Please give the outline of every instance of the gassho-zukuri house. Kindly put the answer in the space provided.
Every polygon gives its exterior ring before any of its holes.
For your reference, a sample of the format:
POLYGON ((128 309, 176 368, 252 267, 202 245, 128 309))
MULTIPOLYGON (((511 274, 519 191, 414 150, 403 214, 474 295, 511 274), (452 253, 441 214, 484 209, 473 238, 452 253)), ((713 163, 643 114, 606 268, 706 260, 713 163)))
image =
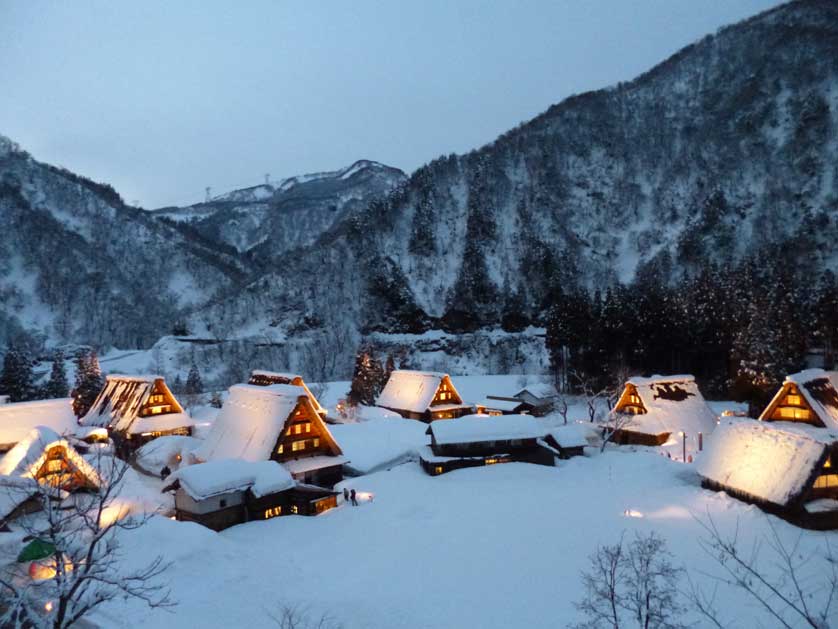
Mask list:
POLYGON ((44 426, 50 428, 59 434, 74 434, 78 426, 72 407, 72 398, 60 398, 56 399, 0 404, 0 452, 8 451, 21 441, 25 439, 33 429, 39 426, 44 426))
POLYGON ((555 458, 566 458, 583 453, 583 446, 588 444, 567 433, 558 437, 551 435, 553 431, 561 434, 562 430, 551 430, 543 421, 528 415, 507 415, 501 416, 469 415, 451 421, 430 423, 427 432, 431 439, 431 444, 420 449, 420 462, 424 471, 433 476, 443 474, 458 469, 514 462, 524 462, 550 466, 555 465, 555 458), (562 440, 567 447, 560 445, 562 440))
POLYGON ((452 419, 473 413, 473 405, 465 404, 453 384, 449 375, 445 373, 397 370, 392 372, 384 388, 377 399, 376 405, 397 413, 405 418, 429 422, 440 419, 452 419))
POLYGON ((838 527, 838 430, 818 427, 799 421, 762 421, 735 418, 723 420, 716 430, 706 450, 699 455, 696 468, 705 488, 722 491, 738 499, 755 504, 765 510, 806 528, 819 529, 833 529, 838 527))
POLYGON ((191 436, 194 423, 174 396, 161 376, 151 375, 108 375, 104 386, 88 412, 79 422, 86 428, 107 428, 112 438, 125 444, 134 449, 157 437, 173 435, 191 436))
POLYGON ((169 477, 164 491, 174 490, 176 520, 196 522, 217 531, 248 521, 264 520, 287 515, 316 515, 337 506, 337 493, 323 488, 297 484, 289 471, 276 461, 247 461, 239 459, 222 459, 181 468, 169 477))
POLYGON ((629 379, 611 413, 611 421, 620 425, 611 438, 614 443, 625 445, 629 444, 651 446, 663 445, 672 437, 678 437, 683 433, 687 435, 688 450, 693 451, 699 450, 701 442, 716 428, 717 417, 707 404, 698 388, 693 375, 658 376, 647 377, 636 377, 629 379))
POLYGON ((330 488, 343 479, 342 467, 347 460, 303 387, 279 384, 265 386, 238 384, 230 387, 228 396, 203 444, 190 454, 198 463, 230 459, 241 459, 247 461, 277 461, 285 467, 296 481, 330 488))
POLYGON ((781 387, 758 418, 763 421, 780 421, 804 423, 816 427, 838 429, 838 372, 815 369, 809 369, 787 376, 781 387))
POLYGON ((278 384, 298 386, 304 389, 317 413, 324 417, 327 415, 327 409, 322 406, 305 383, 301 375, 296 374, 259 370, 252 370, 248 384, 258 386, 268 386, 278 384))

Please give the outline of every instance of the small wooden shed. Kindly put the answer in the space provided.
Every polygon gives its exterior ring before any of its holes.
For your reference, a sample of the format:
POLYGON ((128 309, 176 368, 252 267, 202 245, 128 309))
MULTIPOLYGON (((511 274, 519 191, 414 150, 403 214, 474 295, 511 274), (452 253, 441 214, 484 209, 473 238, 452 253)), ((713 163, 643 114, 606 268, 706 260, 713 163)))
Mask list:
POLYGON ((472 405, 464 403, 449 375, 444 373, 403 370, 396 370, 391 374, 375 405, 395 412, 406 418, 429 422, 440 419, 452 419, 473 413, 472 405))
POLYGON ((543 439, 549 429, 541 420, 525 415, 490 416, 484 415, 470 415, 446 422, 432 422, 426 433, 431 436, 431 444, 420 451, 420 463, 427 473, 434 476, 457 469, 520 461, 550 466, 554 465, 555 454, 545 443, 543 439))
POLYGON ((475 405, 477 414, 494 415, 530 414, 535 408, 531 403, 514 397, 487 396, 485 399, 475 405))

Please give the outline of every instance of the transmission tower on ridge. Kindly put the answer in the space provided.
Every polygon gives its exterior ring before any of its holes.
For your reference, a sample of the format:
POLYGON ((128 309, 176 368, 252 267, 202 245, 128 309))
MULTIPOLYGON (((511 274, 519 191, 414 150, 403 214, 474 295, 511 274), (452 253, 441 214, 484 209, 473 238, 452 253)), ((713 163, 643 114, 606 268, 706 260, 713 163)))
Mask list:
POLYGON ((205 188, 206 193, 205 202, 210 202, 211 198, 211 186, 210 188, 209 186, 205 188))
POLYGON ((265 185, 270 185, 270 175, 271 174, 267 173, 263 176, 265 176, 265 185))

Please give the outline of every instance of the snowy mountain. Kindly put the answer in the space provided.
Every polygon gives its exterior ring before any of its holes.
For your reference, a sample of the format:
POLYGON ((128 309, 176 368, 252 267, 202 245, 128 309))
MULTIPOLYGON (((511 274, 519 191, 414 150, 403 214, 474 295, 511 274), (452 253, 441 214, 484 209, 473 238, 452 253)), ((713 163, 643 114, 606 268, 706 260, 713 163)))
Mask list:
POLYGON ((154 213, 178 221, 184 221, 205 237, 234 247, 241 252, 252 252, 255 259, 270 258, 295 248, 309 245, 334 225, 366 208, 372 200, 383 198, 408 178, 402 171, 373 161, 359 160, 350 166, 337 171, 316 173, 291 177, 278 182, 236 190, 214 197, 211 201, 181 208, 162 208, 154 213))
POLYGON ((571 97, 480 149, 465 155, 443 157, 416 171, 404 186, 323 235, 311 248, 280 259, 272 270, 231 299, 196 313, 195 326, 223 336, 256 336, 277 341, 329 334, 344 324, 351 333, 421 333, 436 328, 455 333, 495 329, 513 319, 515 328, 541 323, 548 291, 556 284, 594 288, 631 281, 643 268, 660 267, 671 283, 711 262, 729 263, 756 252, 783 256, 788 264, 814 272, 838 268, 838 132, 838 5, 828 0, 810 0, 784 5, 704 38, 632 81, 607 89, 571 97))
POLYGON ((539 370, 543 364, 544 315, 555 287, 599 289, 653 275, 674 287, 712 262, 729 266, 746 257, 781 258, 799 277, 838 269, 838 8, 829 0, 806 0, 787 4, 703 38, 637 78, 611 88, 571 97, 478 150, 439 158, 405 178, 400 171, 365 160, 340 171, 303 176, 231 192, 204 204, 145 213, 125 206, 112 189, 37 162, 6 141, 0 159, 0 252, 3 327, 35 327, 55 337, 144 348, 171 329, 171 322, 188 313, 191 333, 227 345, 206 364, 223 360, 232 378, 257 362, 263 367, 302 370, 313 380, 349 372, 357 343, 366 335, 393 352, 408 353, 415 366, 465 369, 464 356, 474 370, 539 370))
POLYGON ((110 186, 99 184, 59 168, 36 161, 13 142, 0 135, 0 344, 23 329, 55 340, 134 347, 149 346, 190 309, 227 290, 243 278, 247 269, 234 254, 195 234, 166 223, 141 210, 127 206, 110 186))

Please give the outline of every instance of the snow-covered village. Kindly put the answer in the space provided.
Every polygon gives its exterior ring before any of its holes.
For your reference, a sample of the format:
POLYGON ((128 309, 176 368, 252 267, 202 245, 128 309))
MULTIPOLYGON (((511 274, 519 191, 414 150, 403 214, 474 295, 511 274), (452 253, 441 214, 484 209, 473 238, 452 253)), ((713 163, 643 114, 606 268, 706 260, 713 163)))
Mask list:
POLYGON ((714 629, 838 629, 838 5, 835 0, 648 0, 338 3, 273 2, 0 2, 0 617, 0 628, 275 627, 282 629, 714 629))

